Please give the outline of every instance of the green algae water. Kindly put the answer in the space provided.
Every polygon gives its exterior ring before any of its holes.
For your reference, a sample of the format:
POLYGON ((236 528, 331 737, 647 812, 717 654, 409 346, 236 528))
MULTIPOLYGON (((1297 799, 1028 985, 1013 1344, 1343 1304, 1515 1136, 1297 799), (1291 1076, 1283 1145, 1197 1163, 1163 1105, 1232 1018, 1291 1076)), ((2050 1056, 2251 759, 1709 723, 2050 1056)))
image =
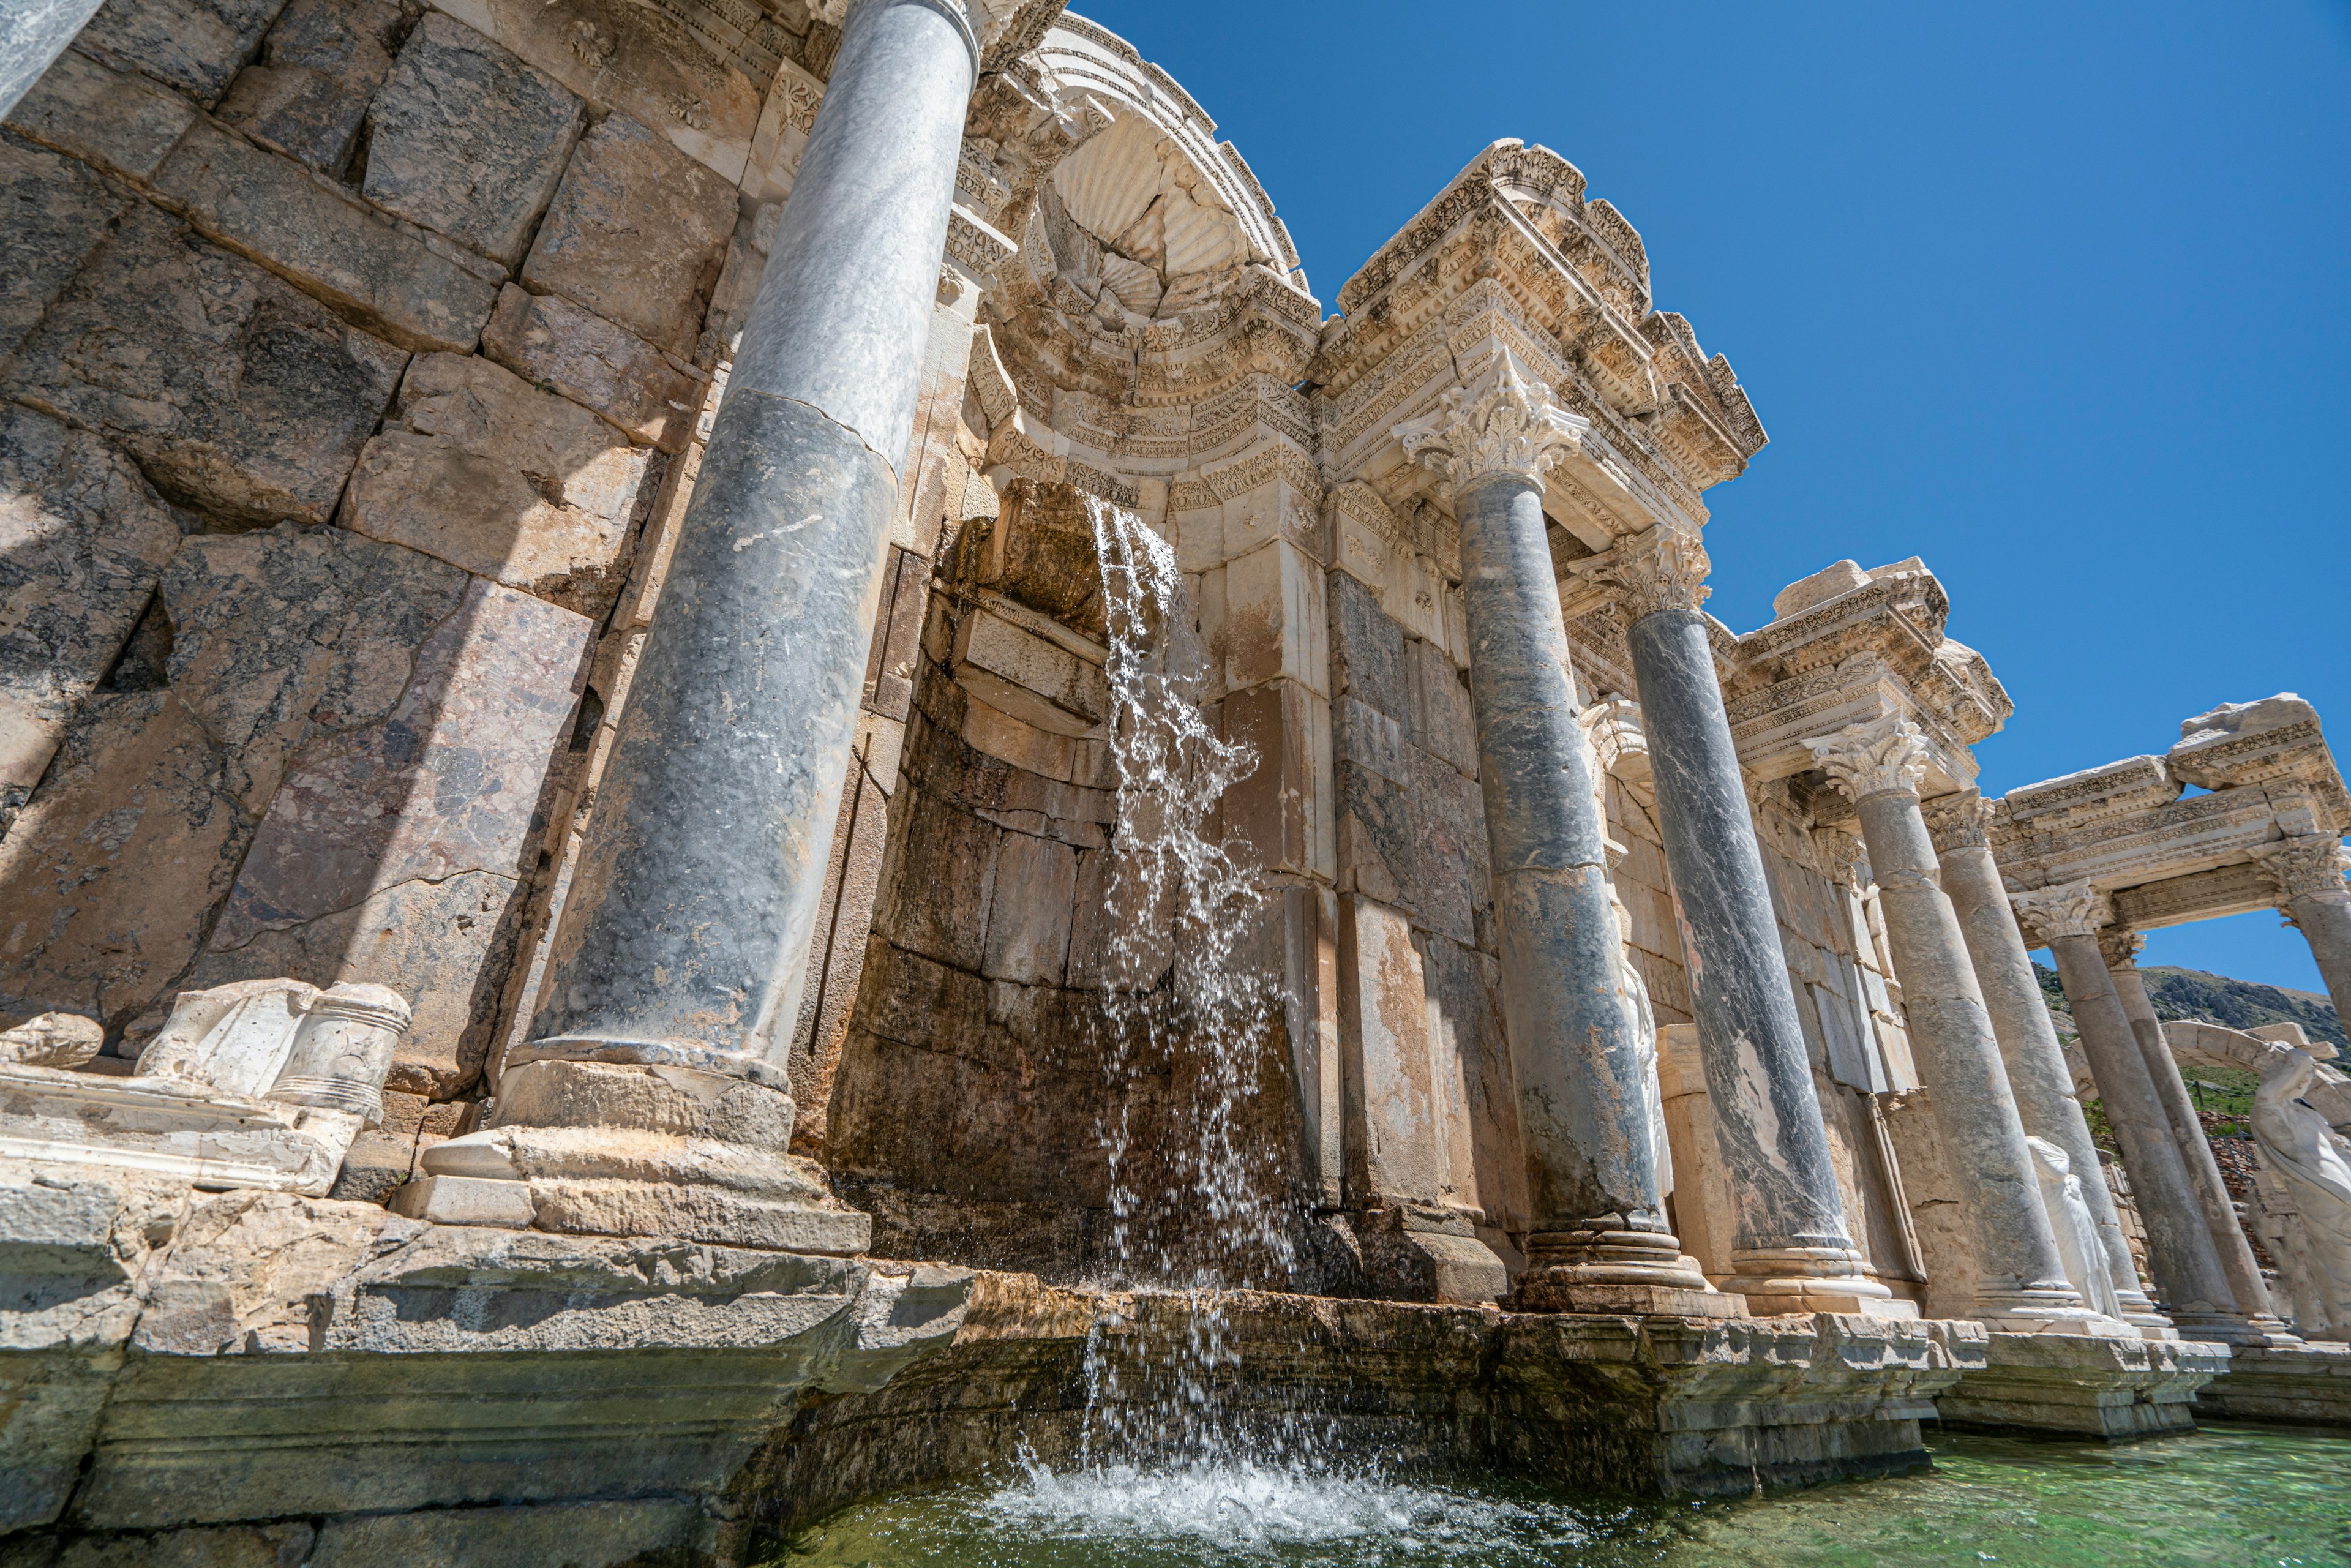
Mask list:
POLYGON ((1708 1503, 1608 1500, 1504 1484, 1430 1483, 1236 1465, 1148 1470, 1111 1464, 1061 1476, 1039 1469, 999 1481, 878 1500, 841 1513, 799 1538, 789 1561, 799 1568, 1182 1568, 1239 1563, 1323 1568, 1803 1568, 1873 1564, 2078 1568, 2107 1564, 2351 1567, 2351 1437, 2222 1426, 2191 1435, 2123 1447, 1959 1435, 1935 1437, 1933 1468, 1901 1476, 1708 1503))

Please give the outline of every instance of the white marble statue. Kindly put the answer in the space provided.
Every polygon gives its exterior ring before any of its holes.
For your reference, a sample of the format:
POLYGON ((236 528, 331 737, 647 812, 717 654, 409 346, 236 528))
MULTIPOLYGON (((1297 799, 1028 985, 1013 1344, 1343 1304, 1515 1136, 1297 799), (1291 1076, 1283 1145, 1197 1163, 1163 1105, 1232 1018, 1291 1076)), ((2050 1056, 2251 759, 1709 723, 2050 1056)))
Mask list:
POLYGON ((2069 1156, 2060 1146, 2038 1137, 2028 1136, 2042 1198, 2049 1217, 2066 1278, 2092 1309, 2109 1317, 2121 1318, 2122 1309, 2108 1267, 2104 1245, 2084 1192, 2081 1176, 2071 1172, 2069 1156))
POLYGON ((2284 1180, 2302 1218, 2307 1240, 2306 1266, 2314 1303, 2324 1322, 2296 1324, 2304 1338, 2336 1340, 2351 1338, 2351 1154, 2319 1113, 2299 1100, 2315 1082, 2318 1062, 2308 1053, 2295 1049, 2273 1052, 2264 1064, 2252 1117, 2254 1138, 2264 1165, 2284 1180))

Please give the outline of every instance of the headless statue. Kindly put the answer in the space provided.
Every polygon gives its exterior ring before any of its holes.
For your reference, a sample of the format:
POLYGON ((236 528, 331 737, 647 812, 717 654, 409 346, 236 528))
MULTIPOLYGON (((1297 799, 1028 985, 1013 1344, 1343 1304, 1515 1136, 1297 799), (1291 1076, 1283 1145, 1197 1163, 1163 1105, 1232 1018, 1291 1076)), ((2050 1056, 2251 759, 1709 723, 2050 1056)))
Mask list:
POLYGON ((2107 1264, 2104 1243, 2084 1193, 2082 1177, 2071 1172, 2069 1156, 2060 1146, 2038 1137, 2028 1136, 2040 1192, 2055 1236, 2060 1260, 2068 1281, 2092 1309, 2109 1317, 2121 1318, 2122 1309, 2107 1264))
POLYGON ((2321 1115, 2298 1099, 2313 1085, 2317 1071, 2316 1060, 2297 1049, 2272 1052, 2264 1062, 2252 1116, 2254 1137, 2264 1165, 2283 1179, 2301 1218, 2308 1246, 2305 1259, 2314 1302, 2325 1322, 2296 1325, 2305 1338, 2341 1340, 2351 1337, 2351 1156, 2321 1115))

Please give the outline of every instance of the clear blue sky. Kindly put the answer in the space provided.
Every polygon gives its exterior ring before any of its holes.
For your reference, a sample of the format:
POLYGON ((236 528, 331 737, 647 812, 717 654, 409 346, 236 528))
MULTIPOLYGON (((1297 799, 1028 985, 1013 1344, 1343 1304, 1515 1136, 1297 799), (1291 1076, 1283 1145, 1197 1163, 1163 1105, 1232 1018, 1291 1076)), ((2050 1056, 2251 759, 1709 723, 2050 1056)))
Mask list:
MULTIPOLYGON (((2239 0, 2239 4, 1709 5, 1081 0, 1072 8, 1119 32, 1186 86, 1250 162, 1290 230, 1328 311, 1343 281, 1482 146, 1505 135, 1547 144, 1573 161, 1645 235, 1657 305, 1688 316, 1707 350, 1729 356, 1773 440, 1743 477, 1709 492, 1715 613, 1740 632, 1764 622, 1778 587, 1844 556, 1873 566, 1919 553, 1952 594, 1951 634, 1984 651, 2019 707, 2006 730, 1978 747, 1987 793, 2172 744, 2182 718, 2217 704, 2295 690, 2316 705, 2351 764, 2344 466, 2351 458, 2351 0, 2239 0)), ((2147 958, 2315 989, 2302 939, 2266 914, 2155 934, 2147 958)))

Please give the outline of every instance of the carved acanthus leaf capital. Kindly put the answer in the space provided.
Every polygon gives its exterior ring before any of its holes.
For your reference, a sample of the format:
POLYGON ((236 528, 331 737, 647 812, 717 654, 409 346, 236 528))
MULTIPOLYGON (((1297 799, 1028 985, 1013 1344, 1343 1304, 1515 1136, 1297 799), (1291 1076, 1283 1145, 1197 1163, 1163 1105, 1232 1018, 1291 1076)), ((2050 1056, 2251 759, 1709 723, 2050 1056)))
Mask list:
POLYGON ((2143 935, 2127 927, 2110 926, 2097 934, 2102 956, 2109 970, 2120 970, 2135 967, 2137 956, 2145 948, 2146 939, 2143 935))
POLYGON ((2351 861, 2339 839, 2325 835, 2306 835, 2254 849, 2282 905, 2302 897, 2351 897, 2351 884, 2346 884, 2346 871, 2351 861))
POLYGON ((1639 534, 1623 538, 1587 568, 1590 580, 1617 591, 1627 626, 1664 610, 1698 610, 1711 591, 1704 582, 1711 566, 1697 531, 1659 523, 1639 534))
POLYGON ((2095 936, 2114 923, 2114 912, 2108 899, 2085 882, 2009 894, 2020 922, 2042 941, 2075 936, 2095 936))
POLYGON ((1488 475, 1509 474, 1539 486, 1550 466, 1588 430, 1590 422, 1556 405, 1548 384, 1523 377, 1514 357, 1505 353, 1496 370, 1475 392, 1457 388, 1447 394, 1434 412, 1398 425, 1395 433, 1409 456, 1439 475, 1445 488, 1457 495, 1488 475))
POLYGON ((1884 793, 1915 792, 1925 774, 1930 754, 1922 732, 1907 719, 1892 715, 1883 719, 1853 723, 1829 736, 1806 738, 1803 743, 1812 752, 1815 762, 1849 798, 1856 802, 1884 793))
POLYGON ((1922 803, 1922 814, 1938 856, 1962 848, 1989 848, 1989 835, 1980 792, 1972 789, 1938 796, 1922 803))

